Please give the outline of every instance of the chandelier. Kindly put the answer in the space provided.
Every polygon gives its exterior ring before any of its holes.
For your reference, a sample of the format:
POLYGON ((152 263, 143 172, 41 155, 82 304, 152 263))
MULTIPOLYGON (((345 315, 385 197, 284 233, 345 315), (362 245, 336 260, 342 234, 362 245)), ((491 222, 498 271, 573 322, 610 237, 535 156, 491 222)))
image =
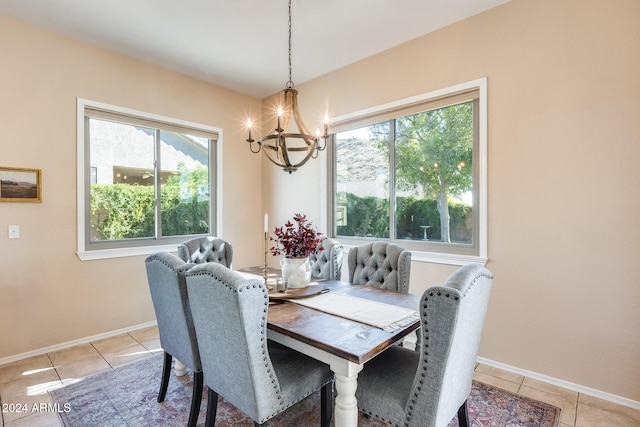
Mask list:
POLYGON ((277 109, 277 124, 271 133, 256 141, 252 137, 251 130, 252 124, 251 120, 246 120, 249 134, 247 139, 251 152, 258 153, 262 149, 270 161, 281 168, 286 172, 294 172, 311 158, 317 158, 319 151, 326 149, 328 118, 325 114, 323 129, 322 133, 319 129, 313 135, 303 123, 298 107, 297 92, 292 81, 291 48, 291 0, 288 1, 288 62, 289 78, 282 93, 281 103, 277 109), (289 127, 292 123, 292 119, 297 131, 289 131, 289 127), (324 139, 324 143, 320 145, 320 139, 324 139), (257 149, 254 149, 254 141, 257 145, 257 149))

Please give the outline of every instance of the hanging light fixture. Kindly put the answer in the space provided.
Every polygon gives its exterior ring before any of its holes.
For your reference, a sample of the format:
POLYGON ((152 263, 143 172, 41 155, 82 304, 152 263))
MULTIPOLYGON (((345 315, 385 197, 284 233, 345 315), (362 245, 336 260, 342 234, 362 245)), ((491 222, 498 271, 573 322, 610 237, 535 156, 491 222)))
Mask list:
POLYGON ((251 119, 246 122, 249 130, 249 135, 247 139, 251 152, 258 153, 262 149, 270 161, 287 172, 291 173, 303 165, 311 158, 317 158, 319 151, 326 149, 328 118, 325 114, 324 124, 322 133, 319 129, 312 135, 303 122, 299 111, 297 98, 298 92, 295 88, 292 80, 291 51, 291 27, 291 0, 288 1, 288 54, 289 78, 282 96, 282 103, 277 110, 277 124, 273 131, 258 141, 252 139, 251 129, 252 125, 251 119), (289 131, 292 116, 298 132, 289 131), (253 142, 257 142, 257 149, 254 150, 253 142), (324 143, 320 145, 320 139, 324 139, 324 143))

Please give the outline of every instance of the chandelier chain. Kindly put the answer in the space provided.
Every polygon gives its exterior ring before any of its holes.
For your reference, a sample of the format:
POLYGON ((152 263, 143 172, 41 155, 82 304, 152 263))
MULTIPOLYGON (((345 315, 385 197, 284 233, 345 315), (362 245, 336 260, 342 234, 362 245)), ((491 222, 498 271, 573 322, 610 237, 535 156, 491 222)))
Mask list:
POLYGON ((326 149, 327 139, 328 120, 325 115, 324 134, 318 129, 314 135, 309 131, 303 122, 298 108, 297 95, 292 78, 292 0, 288 0, 288 81, 282 93, 282 103, 278 108, 277 124, 274 131, 264 136, 258 142, 252 138, 251 119, 247 120, 248 134, 247 142, 252 153, 264 152, 268 160, 290 174, 297 170, 311 158, 316 159, 319 151, 326 149), (288 130, 291 119, 295 124, 297 129, 293 131, 288 130), (320 146, 319 142, 322 137, 325 145, 320 146), (253 143, 257 143, 257 150, 253 148, 253 143))
POLYGON ((293 88, 294 84, 292 80, 292 41, 291 43, 292 35, 292 2, 293 1, 289 0, 288 5, 288 61, 289 69, 288 67, 289 75, 289 79, 286 85, 287 88, 293 88))

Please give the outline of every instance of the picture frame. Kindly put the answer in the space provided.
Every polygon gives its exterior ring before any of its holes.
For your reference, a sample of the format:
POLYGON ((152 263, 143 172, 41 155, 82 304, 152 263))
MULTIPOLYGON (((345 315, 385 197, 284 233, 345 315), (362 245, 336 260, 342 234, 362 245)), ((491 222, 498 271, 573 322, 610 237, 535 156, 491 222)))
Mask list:
POLYGON ((17 168, 0 166, 0 202, 41 202, 42 198, 42 174, 40 169, 17 168))

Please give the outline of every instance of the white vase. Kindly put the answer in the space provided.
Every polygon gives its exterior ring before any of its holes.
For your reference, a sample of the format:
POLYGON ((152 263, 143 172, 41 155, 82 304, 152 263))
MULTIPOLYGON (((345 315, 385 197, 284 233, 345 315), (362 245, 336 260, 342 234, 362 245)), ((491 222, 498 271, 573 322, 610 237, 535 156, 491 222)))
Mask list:
POLYGON ((304 258, 285 258, 287 257, 281 259, 280 263, 282 268, 282 277, 287 279, 287 287, 290 289, 304 288, 308 286, 311 280, 311 272, 313 263, 308 257, 304 258))

